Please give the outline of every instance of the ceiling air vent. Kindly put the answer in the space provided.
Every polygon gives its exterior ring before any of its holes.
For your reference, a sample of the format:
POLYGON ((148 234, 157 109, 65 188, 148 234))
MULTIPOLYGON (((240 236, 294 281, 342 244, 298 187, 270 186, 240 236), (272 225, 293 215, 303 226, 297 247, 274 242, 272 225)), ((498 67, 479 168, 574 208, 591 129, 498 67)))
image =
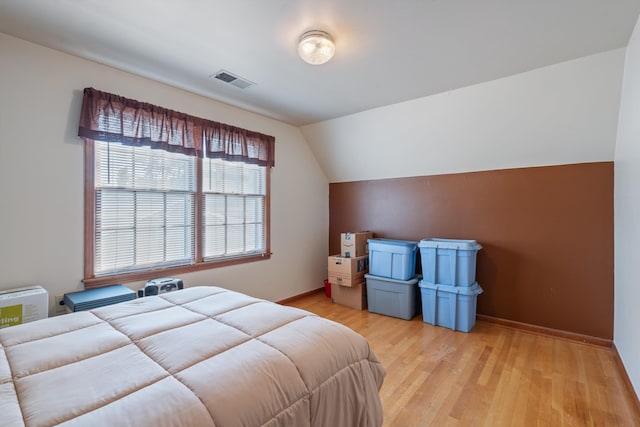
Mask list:
POLYGON ((239 88, 244 89, 256 84, 248 80, 233 74, 225 70, 221 70, 209 76, 239 88))

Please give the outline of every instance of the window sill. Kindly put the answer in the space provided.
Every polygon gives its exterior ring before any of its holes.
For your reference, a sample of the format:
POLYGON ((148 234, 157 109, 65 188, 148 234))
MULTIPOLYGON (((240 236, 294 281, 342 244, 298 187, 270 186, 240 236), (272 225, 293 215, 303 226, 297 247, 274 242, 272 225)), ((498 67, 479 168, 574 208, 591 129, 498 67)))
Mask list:
POLYGON ((210 269, 265 260, 270 259, 270 253, 268 253, 237 258, 214 261, 204 262, 191 265, 173 267, 139 271, 115 275, 86 278, 82 280, 86 289, 95 288, 116 284, 126 283, 147 280, 155 278, 164 277, 210 269))

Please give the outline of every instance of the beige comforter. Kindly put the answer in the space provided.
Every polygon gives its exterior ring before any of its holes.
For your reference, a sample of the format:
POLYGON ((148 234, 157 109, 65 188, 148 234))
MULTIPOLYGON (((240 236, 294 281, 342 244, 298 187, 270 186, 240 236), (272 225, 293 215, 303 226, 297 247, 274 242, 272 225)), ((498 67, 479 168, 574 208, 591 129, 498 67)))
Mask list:
POLYGON ((216 287, 196 287, 83 312, 70 314, 0 330, 0 425, 5 426, 199 426, 328 426, 332 427, 381 426, 382 412, 378 394, 385 372, 363 337, 341 325, 301 310, 282 306, 216 287))

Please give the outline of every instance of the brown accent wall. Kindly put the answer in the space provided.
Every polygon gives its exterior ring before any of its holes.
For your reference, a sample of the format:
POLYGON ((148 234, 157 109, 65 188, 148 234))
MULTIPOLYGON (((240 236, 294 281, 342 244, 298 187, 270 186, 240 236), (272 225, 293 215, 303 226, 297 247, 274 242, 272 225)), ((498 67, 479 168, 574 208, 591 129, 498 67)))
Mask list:
POLYGON ((370 230, 378 237, 414 240, 429 237, 477 240, 483 247, 477 258, 477 280, 485 292, 478 296, 477 313, 607 339, 613 338, 613 186, 614 162, 594 163, 504 170, 330 184, 330 253, 338 253, 340 232, 370 230))

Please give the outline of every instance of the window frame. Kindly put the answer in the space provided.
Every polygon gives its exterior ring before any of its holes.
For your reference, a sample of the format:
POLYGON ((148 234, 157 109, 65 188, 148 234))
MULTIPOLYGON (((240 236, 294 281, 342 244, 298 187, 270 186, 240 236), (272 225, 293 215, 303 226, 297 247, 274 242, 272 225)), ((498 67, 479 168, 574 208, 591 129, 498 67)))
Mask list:
POLYGON ((121 283, 140 281, 165 276, 170 276, 204 270, 265 260, 269 259, 271 254, 270 245, 270 207, 271 167, 265 165, 265 245, 264 252, 260 254, 240 255, 236 257, 205 261, 203 257, 203 218, 202 214, 203 202, 202 177, 203 169, 202 158, 196 156, 195 230, 195 264, 170 267, 158 268, 96 277, 94 271, 96 218, 95 205, 96 201, 95 180, 95 148, 93 140, 86 140, 84 151, 84 176, 85 180, 84 199, 84 277, 83 282, 86 288, 98 287, 121 283))

